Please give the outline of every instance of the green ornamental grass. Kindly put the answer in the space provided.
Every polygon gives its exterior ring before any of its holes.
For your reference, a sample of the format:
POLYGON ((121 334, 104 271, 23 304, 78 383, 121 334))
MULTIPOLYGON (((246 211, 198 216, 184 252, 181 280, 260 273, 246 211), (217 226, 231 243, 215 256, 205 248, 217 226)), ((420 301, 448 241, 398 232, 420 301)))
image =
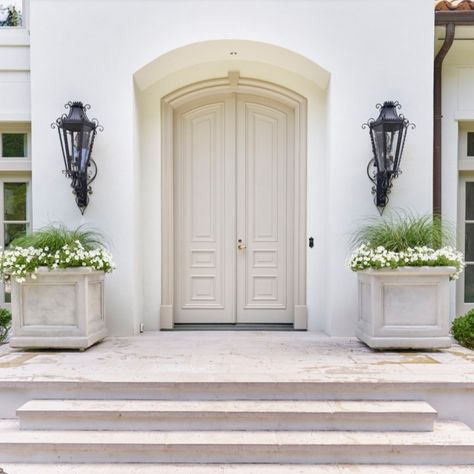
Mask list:
POLYGON ((413 247, 428 247, 436 250, 446 246, 454 245, 454 233, 451 226, 444 221, 439 216, 425 215, 418 216, 408 212, 397 212, 388 217, 369 219, 354 235, 352 239, 352 245, 355 247, 365 244, 371 248, 384 247, 387 251, 401 252, 413 247))
POLYGON ((74 229, 68 229, 66 226, 62 225, 52 225, 45 227, 26 235, 14 239, 10 244, 10 248, 18 247, 29 248, 27 247, 42 248, 48 248, 51 253, 59 251, 66 245, 74 245, 78 240, 85 250, 92 250, 97 248, 104 247, 104 240, 100 233, 92 229, 85 226, 80 226, 74 229))
POLYGON ((474 350, 474 309, 471 310, 463 316, 457 317, 453 322, 451 331, 454 337, 459 344, 468 348, 474 350))
POLYGON ((419 266, 448 266, 456 269, 449 277, 456 280, 465 267, 462 253, 457 251, 454 245, 454 233, 451 226, 438 216, 426 215, 416 215, 409 212, 397 212, 387 217, 366 220, 360 229, 353 235, 352 244, 355 248, 348 262, 349 267, 354 271, 362 271, 368 269, 381 269, 419 266))

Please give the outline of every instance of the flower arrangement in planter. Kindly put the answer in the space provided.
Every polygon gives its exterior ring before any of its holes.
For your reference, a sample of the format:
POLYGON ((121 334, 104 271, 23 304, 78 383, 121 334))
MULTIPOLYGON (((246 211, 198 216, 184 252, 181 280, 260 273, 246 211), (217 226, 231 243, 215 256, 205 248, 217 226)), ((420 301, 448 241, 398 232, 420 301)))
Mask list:
POLYGON ((431 349, 447 347, 451 346, 449 315, 449 281, 457 278, 464 268, 463 255, 451 246, 454 237, 451 229, 436 216, 417 216, 407 213, 394 213, 392 217, 379 219, 363 226, 355 235, 353 242, 357 247, 349 260, 349 267, 358 273, 359 306, 357 328, 357 337, 372 348, 431 349))
POLYGON ((367 269, 376 269, 410 267, 437 267, 442 266, 456 268, 450 276, 452 280, 458 279, 460 274, 464 268, 463 257, 462 253, 449 246, 438 249, 433 249, 426 246, 420 247, 409 247, 405 250, 399 251, 393 251, 387 250, 384 246, 380 246, 373 248, 363 243, 352 255, 350 262, 350 266, 353 271, 359 271, 367 269))
POLYGON ((8 249, 0 255, 0 271, 6 283, 11 285, 12 301, 12 336, 9 344, 14 347, 71 348, 84 349, 104 338, 106 334, 104 307, 104 276, 115 268, 111 255, 104 247, 101 237, 95 232, 81 227, 71 231, 63 226, 50 226, 14 240, 8 249))

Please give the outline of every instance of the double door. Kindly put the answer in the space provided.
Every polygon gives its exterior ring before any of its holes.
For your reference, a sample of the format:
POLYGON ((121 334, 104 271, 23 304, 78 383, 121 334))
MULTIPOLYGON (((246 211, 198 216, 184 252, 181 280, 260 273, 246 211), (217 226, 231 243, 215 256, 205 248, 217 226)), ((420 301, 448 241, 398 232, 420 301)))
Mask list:
POLYGON ((174 111, 174 195, 175 323, 292 323, 294 318, 293 272, 294 178, 294 111, 285 105, 265 97, 233 93, 226 93, 191 102, 174 111))

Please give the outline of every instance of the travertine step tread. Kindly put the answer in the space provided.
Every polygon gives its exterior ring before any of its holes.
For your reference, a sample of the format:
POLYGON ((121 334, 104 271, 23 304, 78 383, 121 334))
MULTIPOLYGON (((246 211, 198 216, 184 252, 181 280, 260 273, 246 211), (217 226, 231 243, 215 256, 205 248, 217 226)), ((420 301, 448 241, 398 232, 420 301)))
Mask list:
POLYGON ((41 431, 19 430, 18 421, 4 420, 0 422, 0 448, 10 445, 25 444, 32 445, 36 444, 75 445, 126 445, 130 446, 163 445, 195 446, 250 445, 257 445, 342 446, 421 446, 425 445, 442 447, 455 446, 474 449, 474 431, 461 422, 436 422, 432 432, 396 432, 336 431, 178 431, 41 431))
POLYGON ((437 423, 433 432, 289 431, 132 431, 19 431, 19 422, 0 422, 0 462, 87 463, 160 463, 219 464, 223 463, 314 464, 354 463, 359 464, 407 464, 422 463, 451 465, 454 459, 457 464, 474 465, 474 432, 465 425, 457 422, 437 423))
POLYGON ((255 401, 247 400, 229 401, 225 400, 205 401, 173 401, 151 400, 30 400, 17 410, 19 416, 26 413, 78 412, 105 413, 116 412, 139 413, 149 414, 155 412, 183 412, 216 413, 242 412, 247 413, 264 413, 269 412, 282 413, 299 413, 344 414, 354 413, 367 414, 413 414, 418 413, 436 415, 436 410, 424 401, 280 401, 255 401))
POLYGON ((374 474, 394 474, 398 473, 407 474, 466 474, 474 472, 472 466, 445 465, 441 466, 419 465, 368 465, 352 464, 330 465, 297 465, 281 464, 277 465, 259 464, 202 464, 196 465, 188 464, 61 464, 2 464, 6 473, 11 474, 114 474, 230 474, 313 474, 321 473, 328 474, 351 474, 355 473, 374 474))

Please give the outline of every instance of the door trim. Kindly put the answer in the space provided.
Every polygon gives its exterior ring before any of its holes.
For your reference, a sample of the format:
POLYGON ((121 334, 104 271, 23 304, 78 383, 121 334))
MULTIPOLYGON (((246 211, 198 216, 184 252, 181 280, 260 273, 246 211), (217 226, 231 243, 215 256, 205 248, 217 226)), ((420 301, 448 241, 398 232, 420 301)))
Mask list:
POLYGON ((295 156, 294 243, 294 325, 294 329, 307 329, 306 278, 306 216, 307 195, 306 191, 307 173, 307 153, 306 149, 307 129, 307 103, 304 97, 286 88, 269 82, 248 78, 240 78, 238 71, 230 71, 228 77, 199 82, 174 91, 162 99, 161 108, 162 113, 161 140, 161 284, 160 329, 172 329, 174 325, 174 250, 173 191, 173 162, 174 158, 173 141, 174 132, 173 127, 174 109, 185 103, 220 92, 233 92, 253 94, 271 98, 285 104, 294 110, 295 120, 295 156))

